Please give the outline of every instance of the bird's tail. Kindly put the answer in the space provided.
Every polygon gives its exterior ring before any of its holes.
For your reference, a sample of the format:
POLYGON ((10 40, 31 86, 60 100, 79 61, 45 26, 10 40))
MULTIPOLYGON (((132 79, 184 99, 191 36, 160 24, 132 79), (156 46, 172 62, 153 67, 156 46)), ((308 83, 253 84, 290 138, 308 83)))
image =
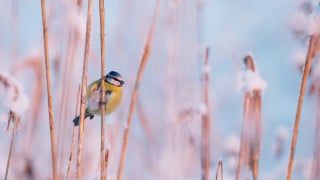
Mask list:
MULTIPOLYGON (((89 118, 92 119, 94 118, 94 115, 89 112, 88 109, 86 109, 85 114, 85 118, 84 119, 86 119, 87 117, 91 117, 89 118)), ((74 126, 78 126, 80 122, 80 116, 78 116, 73 119, 74 126)))

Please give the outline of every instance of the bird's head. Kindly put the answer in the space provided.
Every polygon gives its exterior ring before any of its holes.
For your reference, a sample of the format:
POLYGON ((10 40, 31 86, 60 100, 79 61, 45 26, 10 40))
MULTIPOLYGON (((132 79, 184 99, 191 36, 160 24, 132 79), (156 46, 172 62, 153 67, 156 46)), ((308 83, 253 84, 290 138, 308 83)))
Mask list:
POLYGON ((114 71, 110 71, 105 77, 105 82, 106 82, 110 84, 118 87, 122 87, 122 86, 125 82, 123 80, 121 76, 118 72, 114 71))

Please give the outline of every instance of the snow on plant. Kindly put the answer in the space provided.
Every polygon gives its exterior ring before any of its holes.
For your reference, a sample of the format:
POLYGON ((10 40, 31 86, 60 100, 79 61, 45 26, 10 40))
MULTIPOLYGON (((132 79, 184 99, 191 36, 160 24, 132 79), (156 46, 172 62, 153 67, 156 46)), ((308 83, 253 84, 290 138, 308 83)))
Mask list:
POLYGON ((248 69, 246 70, 241 72, 240 75, 238 83, 238 88, 239 90, 252 92, 254 90, 259 90, 264 91, 267 85, 266 81, 259 76, 258 72, 253 72, 252 70, 248 69))
POLYGON ((21 114, 26 111, 28 107, 29 101, 27 97, 24 93, 23 89, 21 85, 16 79, 9 75, 3 72, 0 72, 0 84, 4 87, 0 89, 0 97, 4 100, 2 101, 1 102, 1 106, 5 107, 14 112, 14 113, 21 114))

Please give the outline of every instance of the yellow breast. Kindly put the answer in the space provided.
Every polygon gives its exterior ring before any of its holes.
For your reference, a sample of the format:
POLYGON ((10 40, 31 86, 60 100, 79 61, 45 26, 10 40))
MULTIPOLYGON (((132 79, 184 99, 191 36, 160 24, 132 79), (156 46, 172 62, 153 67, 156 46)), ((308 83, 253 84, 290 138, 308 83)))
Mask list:
MULTIPOLYGON (((100 94, 100 88, 101 80, 97 80, 88 86, 87 91, 87 108, 90 113, 95 114, 101 115, 101 111, 100 94)), ((118 87, 105 82, 104 84, 106 92, 108 91, 112 93, 106 93, 106 103, 105 114, 109 114, 113 112, 114 110, 118 108, 122 100, 122 87, 118 87)))

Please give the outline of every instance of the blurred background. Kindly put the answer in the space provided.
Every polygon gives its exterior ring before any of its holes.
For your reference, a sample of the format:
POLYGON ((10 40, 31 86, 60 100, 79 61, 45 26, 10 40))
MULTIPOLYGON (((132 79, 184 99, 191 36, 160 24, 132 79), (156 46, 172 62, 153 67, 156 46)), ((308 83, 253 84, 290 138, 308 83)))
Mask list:
MULTIPOLYGON (((201 114, 203 110, 203 92, 204 72, 209 70, 210 140, 210 170, 214 178, 219 159, 223 161, 225 179, 235 179, 243 116, 243 100, 244 92, 239 89, 239 73, 244 67, 243 58, 250 52, 256 63, 257 71, 267 84, 262 96, 262 142, 259 167, 261 179, 285 179, 290 143, 296 110, 301 78, 301 65, 305 59, 308 43, 308 17, 319 1, 287 0, 252 1, 248 0, 161 0, 152 43, 150 58, 144 73, 131 127, 123 179, 201 179, 200 153, 201 139, 201 114), (209 69, 204 63, 206 46, 210 48, 209 69)), ((7 77, 18 85, 23 100, 17 104, 21 119, 15 138, 13 154, 8 179, 51 179, 51 153, 44 64, 41 7, 40 1, 10 1, 0 0, 0 74, 7 77)), ((57 1, 47 1, 47 16, 49 40, 49 50, 56 136, 58 171, 59 179, 65 179, 71 145, 72 129, 78 91, 82 76, 87 6, 87 1, 82 2, 82 7, 75 1, 57 1)), ((156 4, 156 0, 110 0, 105 2, 106 22, 106 72, 113 70, 119 71, 125 81, 123 102, 118 110, 105 118, 111 124, 110 139, 110 157, 108 167, 108 178, 115 179, 119 162, 123 133, 128 114, 132 91, 156 4)), ((308 92, 303 107, 296 153, 293 179, 309 179, 313 163, 315 124, 317 109, 317 100, 308 92)), ((82 174, 85 179, 99 179, 100 137, 100 118, 96 117, 91 121, 86 121, 84 144, 82 174)), ((100 78, 100 34, 98 1, 94 1, 89 62, 88 83, 100 78)), ((0 105, 0 177, 4 177, 9 151, 12 127, 7 131, 8 112, 13 106, 8 106, 8 102, 4 100, 0 105)), ((6 99, 9 93, 1 80, 0 97, 6 99)), ((75 177, 75 159, 73 159, 71 173, 75 177)), ((313 72, 319 72, 320 68, 313 68, 313 72)))

